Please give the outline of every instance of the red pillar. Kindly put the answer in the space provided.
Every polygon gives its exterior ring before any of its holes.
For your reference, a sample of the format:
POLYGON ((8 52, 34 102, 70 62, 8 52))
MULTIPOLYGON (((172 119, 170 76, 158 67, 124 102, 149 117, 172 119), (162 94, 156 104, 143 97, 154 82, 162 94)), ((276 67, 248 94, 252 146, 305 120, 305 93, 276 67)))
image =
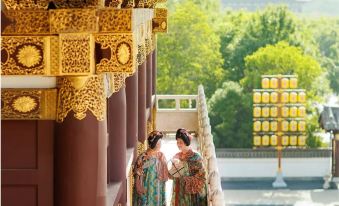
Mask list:
POLYGON ((125 88, 121 88, 118 92, 115 93, 108 99, 107 106, 108 107, 107 112, 109 140, 109 150, 108 159, 110 167, 108 176, 110 182, 118 182, 126 180, 126 97, 125 88))
POLYGON ((152 94, 155 95, 156 93, 156 85, 157 69, 157 52, 156 50, 157 49, 153 50, 151 54, 152 56, 152 94))
POLYGON ((55 194, 54 198, 56 206, 85 206, 104 205, 102 201, 106 198, 101 195, 105 195, 106 181, 106 164, 102 164, 106 157, 106 150, 99 150, 106 147, 105 141, 106 137, 106 121, 98 121, 97 119, 91 112, 87 111, 84 119, 80 120, 75 118, 73 112, 69 113, 62 123, 57 124, 57 135, 55 139, 55 194))
POLYGON ((126 81, 126 92, 127 112, 127 123, 128 121, 127 130, 127 146, 128 148, 132 148, 136 145, 138 138, 138 72, 134 72, 136 73, 132 76, 127 78, 126 81))
POLYGON ((138 140, 143 143, 145 141, 146 137, 146 90, 146 62, 145 62, 141 64, 138 69, 138 140))
POLYGON ((153 83, 152 75, 153 71, 152 64, 152 55, 151 53, 147 56, 146 61, 147 78, 146 83, 146 106, 147 108, 151 108, 152 100, 152 81, 153 83))

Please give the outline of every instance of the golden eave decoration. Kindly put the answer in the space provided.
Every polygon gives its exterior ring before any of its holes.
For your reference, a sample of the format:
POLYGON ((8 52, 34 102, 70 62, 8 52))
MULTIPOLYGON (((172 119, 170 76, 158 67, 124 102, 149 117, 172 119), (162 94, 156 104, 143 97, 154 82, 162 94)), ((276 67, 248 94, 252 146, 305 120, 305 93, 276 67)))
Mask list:
POLYGON ((103 8, 99 9, 91 8, 85 9, 61 9, 45 11, 43 10, 29 10, 7 11, 5 13, 9 23, 4 24, 5 29, 1 38, 2 42, 2 52, 1 75, 29 75, 62 76, 87 75, 99 74, 105 72, 126 72, 130 74, 135 72, 135 65, 143 63, 147 54, 154 49, 154 40, 152 32, 152 20, 154 13, 153 9, 125 9, 103 8), (110 53, 108 55, 101 56, 105 53, 110 53))
POLYGON ((56 103, 57 89, 2 89, 1 94, 1 118, 5 120, 55 120, 56 114, 56 103))
POLYGON ((89 111, 96 117, 98 121, 104 120, 106 113, 106 98, 104 86, 104 82, 103 75, 92 75, 94 76, 72 77, 60 77, 57 83, 59 91, 58 96, 57 122, 62 122, 72 110, 76 119, 81 120, 85 118, 88 111, 89 111))

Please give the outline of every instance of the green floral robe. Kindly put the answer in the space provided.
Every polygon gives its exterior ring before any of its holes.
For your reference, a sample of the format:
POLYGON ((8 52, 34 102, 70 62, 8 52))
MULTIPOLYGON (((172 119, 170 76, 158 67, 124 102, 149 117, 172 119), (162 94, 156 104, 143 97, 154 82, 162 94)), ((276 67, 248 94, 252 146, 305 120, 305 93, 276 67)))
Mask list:
POLYGON ((137 159, 135 163, 134 170, 134 174, 135 180, 133 192, 133 206, 166 206, 165 189, 165 183, 168 178, 168 173, 165 156, 160 151, 155 155, 148 155, 147 151, 140 155, 137 159))
POLYGON ((179 158, 183 162, 184 168, 183 176, 179 178, 175 178, 171 177, 173 180, 173 190, 171 202, 171 206, 207 206, 207 195, 206 174, 205 170, 203 166, 203 160, 199 154, 191 150, 185 154, 185 155, 181 152, 175 155, 175 158, 179 158))

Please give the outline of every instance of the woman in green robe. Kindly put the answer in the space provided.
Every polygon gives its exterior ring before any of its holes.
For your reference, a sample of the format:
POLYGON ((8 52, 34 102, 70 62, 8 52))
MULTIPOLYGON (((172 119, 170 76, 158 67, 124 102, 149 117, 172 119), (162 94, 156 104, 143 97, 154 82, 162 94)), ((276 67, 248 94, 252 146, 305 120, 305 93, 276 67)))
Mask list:
POLYGON ((135 180, 133 194, 133 206, 166 206, 165 191, 165 183, 168 179, 168 171, 166 161, 164 154, 160 152, 161 142, 162 137, 163 139, 163 134, 157 131, 153 131, 149 136, 147 140, 149 147, 146 151, 139 155, 135 163, 134 168, 134 176, 135 180))
POLYGON ((178 129, 176 135, 177 145, 180 151, 180 152, 176 154, 172 160, 174 165, 178 170, 178 174, 174 176, 170 174, 170 178, 173 179, 173 190, 171 204, 173 206, 207 206, 207 195, 206 172, 203 166, 203 161, 200 155, 196 152, 192 151, 190 144, 193 137, 184 129, 178 129))

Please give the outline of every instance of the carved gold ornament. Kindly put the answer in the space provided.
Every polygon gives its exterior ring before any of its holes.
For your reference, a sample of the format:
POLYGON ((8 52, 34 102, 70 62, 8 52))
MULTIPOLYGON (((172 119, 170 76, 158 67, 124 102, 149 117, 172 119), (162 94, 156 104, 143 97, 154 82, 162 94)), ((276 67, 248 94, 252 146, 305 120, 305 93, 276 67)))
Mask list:
POLYGON ((145 38, 145 49, 146 55, 150 54, 152 51, 152 39, 151 38, 147 38, 146 40, 145 38))
POLYGON ((18 111, 19 112, 25 113, 29 112, 33 110, 37 107, 37 103, 36 102, 32 97, 28 96, 22 96, 15 98, 12 105, 14 110, 18 111))
POLYGON ((118 46, 116 54, 117 52, 117 60, 118 60, 120 64, 124 65, 127 64, 131 57, 131 50, 130 46, 126 43, 122 43, 119 45, 118 46))
POLYGON ((145 44, 141 44, 137 46, 139 47, 138 48, 137 61, 138 65, 142 65, 145 61, 146 59, 146 49, 145 44))
POLYGON ((146 140, 143 142, 138 141, 137 144, 137 154, 138 156, 142 153, 147 150, 147 140, 146 140))
POLYGON ((103 121, 106 113, 106 98, 104 89, 104 85, 103 76, 93 75, 94 76, 74 77, 60 77, 57 83, 59 90, 58 99, 57 118, 57 122, 63 122, 66 117, 70 111, 74 111, 74 117, 79 120, 85 119, 87 111, 89 111, 96 117, 98 121, 103 121))
POLYGON ((125 86, 125 81, 128 75, 129 74, 123 73, 119 73, 113 72, 115 73, 109 73, 107 74, 108 80, 108 97, 109 97, 113 94, 117 92, 123 87, 125 86))
POLYGON ((167 27, 167 25, 166 21, 164 21, 161 23, 161 27, 164 31, 167 27))
MULTIPOLYGON (((50 0, 4 0, 7 9, 14 10, 20 10, 24 9, 31 10, 47 10, 50 0)), ((89 0, 85 1, 77 0, 55 0, 53 2, 58 9, 61 8, 83 8, 97 6, 103 6, 100 0, 89 0)))
POLYGON ((111 34, 113 35, 105 34, 101 34, 99 35, 95 35, 95 43, 101 46, 96 51, 98 55, 102 57, 101 59, 97 58, 98 63, 96 65, 96 73, 99 74, 105 72, 117 72, 119 73, 124 72, 130 74, 135 73, 136 55, 136 50, 134 45, 135 43, 132 34, 111 34))
POLYGON ((9 10, 4 12, 4 18, 7 18, 9 21, 9 25, 6 25, 2 24, 6 27, 5 28, 2 34, 13 35, 24 34, 22 35, 41 34, 49 34, 49 14, 47 10, 21 10, 17 11, 9 10))
POLYGON ((34 37, 22 36, 1 36, 2 44, 2 51, 4 51, 3 56, 8 56, 2 60, 1 65, 1 75, 42 75, 46 74, 45 68, 47 60, 44 55, 46 45, 45 45, 47 37, 38 36, 34 37))
POLYGON ((54 10, 50 10, 50 29, 51 33, 63 33, 78 32, 76 33, 85 32, 97 32, 98 30, 98 18, 96 15, 96 10, 94 9, 58 9, 54 10))
POLYGON ((1 101, 2 105, 1 114, 2 119, 32 120, 55 120, 56 112, 56 103, 57 89, 2 89, 1 94, 1 101))
POLYGON ((63 34, 59 36, 60 42, 60 54, 61 54, 60 58, 61 74, 68 75, 77 75, 82 74, 82 75, 94 73, 94 42, 90 34, 63 34))
MULTIPOLYGON (((133 29, 132 23, 136 24, 136 18, 134 22, 132 19, 132 9, 122 9, 104 8, 106 9, 101 9, 98 11, 99 21, 99 32, 107 33, 124 32, 132 32, 132 27, 133 29)), ((138 25, 134 25, 135 28, 138 25)))
POLYGON ((155 18, 167 18, 168 14, 167 9, 163 8, 155 8, 154 10, 155 14, 155 18))
POLYGON ((25 46, 19 49, 17 56, 18 62, 27 67, 31 67, 36 65, 40 62, 42 58, 40 53, 36 46, 31 45, 25 46))
POLYGON ((153 18, 152 25, 153 32, 159 32, 166 33, 167 31, 167 18, 153 18))

